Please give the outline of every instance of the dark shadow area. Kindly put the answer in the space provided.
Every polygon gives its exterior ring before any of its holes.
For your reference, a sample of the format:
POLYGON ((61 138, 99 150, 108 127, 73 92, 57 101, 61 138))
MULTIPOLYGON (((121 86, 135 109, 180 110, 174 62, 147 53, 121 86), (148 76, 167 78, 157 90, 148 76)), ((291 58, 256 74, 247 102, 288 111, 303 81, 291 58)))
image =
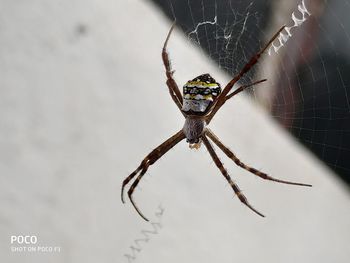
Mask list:
MULTIPOLYGON (((273 95, 274 100, 271 113, 278 122, 289 130, 295 137, 338 174, 350 186, 350 104, 348 94, 350 95, 350 63, 346 56, 341 56, 335 50, 336 45, 329 47, 333 44, 333 39, 328 39, 326 29, 331 24, 336 27, 341 35, 339 22, 333 18, 326 9, 324 17, 321 21, 312 18, 319 29, 315 34, 320 40, 319 49, 310 51, 310 58, 306 64, 297 59, 293 63, 292 71, 284 72, 280 69, 279 75, 289 74, 284 78, 290 80, 292 86, 285 86, 279 83, 277 94, 273 95)), ((260 48, 264 35, 265 28, 268 23, 272 1, 216 1, 209 0, 187 1, 167 1, 153 0, 172 21, 176 19, 177 25, 195 42, 224 70, 233 76, 247 61, 247 53, 250 56, 260 48), (198 27, 196 34, 192 37, 191 32, 196 29, 197 24, 205 21, 210 17, 213 22, 216 15, 217 17, 215 28, 210 29, 211 23, 204 27, 198 27), (217 37, 218 33, 225 35, 223 28, 229 28, 231 24, 239 26, 230 32, 230 37, 235 39, 230 43, 225 42, 226 37, 217 37), (238 41, 243 44, 238 48, 234 46, 238 41), (243 22, 248 13, 253 15, 243 22), (234 57, 227 52, 235 51, 234 57), (244 24, 244 32, 240 32, 243 24, 244 24), (249 45, 243 45, 249 41, 249 45)), ((253 70, 244 77, 243 82, 249 82, 254 76, 255 71, 253 70)), ((335 43, 338 38, 333 36, 335 43)), ((304 52, 301 47, 300 55, 304 52)), ((309 45, 306 50, 313 46, 309 45)))
POLYGON ((295 106, 297 111, 293 118, 292 133, 305 145, 344 179, 350 186, 350 179, 349 175, 350 165, 350 110, 348 97, 350 82, 350 62, 347 58, 325 53, 322 58, 316 57, 307 65, 302 66, 299 71, 299 77, 303 98, 302 102, 295 106), (325 78, 324 71, 328 73, 325 78))

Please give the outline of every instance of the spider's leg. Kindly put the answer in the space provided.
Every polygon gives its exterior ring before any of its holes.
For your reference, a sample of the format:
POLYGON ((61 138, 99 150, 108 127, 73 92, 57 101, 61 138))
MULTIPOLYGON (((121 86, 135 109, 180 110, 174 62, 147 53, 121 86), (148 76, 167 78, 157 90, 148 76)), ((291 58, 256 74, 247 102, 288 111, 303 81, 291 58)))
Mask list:
POLYGON ((125 203, 124 196, 124 189, 127 184, 137 175, 139 171, 143 169, 143 168, 147 163, 148 161, 147 156, 141 163, 139 167, 132 173, 126 178, 123 180, 121 192, 121 197, 122 203, 125 203))
POLYGON ((226 101, 231 98, 234 97, 234 96, 248 88, 260 83, 267 81, 267 79, 263 79, 258 81, 257 81, 240 87, 233 92, 226 96, 226 101))
POLYGON ((144 158, 136 170, 132 173, 126 178, 124 180, 122 184, 121 197, 123 204, 124 200, 123 195, 125 186, 142 170, 147 166, 153 156, 155 156, 157 152, 163 152, 163 154, 159 156, 159 158, 180 141, 185 137, 182 130, 181 130, 172 136, 156 148, 144 158))
POLYGON ((238 185, 233 182, 229 175, 227 171, 220 160, 211 144, 204 134, 202 137, 203 142, 216 165, 218 167, 225 178, 228 181, 235 193, 238 197, 242 203, 243 203, 252 210, 259 215, 263 217, 265 216, 258 211, 254 208, 254 207, 250 205, 247 199, 239 188, 238 185))
POLYGON ((207 129, 206 135, 226 154, 229 158, 235 162, 235 164, 246 170, 263 179, 286 184, 302 186, 306 186, 310 187, 313 185, 307 184, 294 182, 277 179, 270 176, 260 171, 245 164, 238 159, 232 151, 225 146, 211 130, 207 129))
POLYGON ((123 181, 121 193, 122 201, 124 202, 123 196, 124 188, 130 181, 134 177, 140 172, 140 173, 130 187, 128 191, 128 195, 131 202, 136 210, 140 215, 142 217, 147 221, 149 221, 142 214, 136 205, 132 198, 132 195, 139 182, 143 176, 146 172, 149 166, 153 164, 162 156, 177 144, 185 138, 185 136, 182 130, 181 130, 172 136, 156 148, 144 158, 139 167, 123 181))
POLYGON ((149 221, 142 213, 138 208, 136 204, 133 199, 132 194, 134 190, 143 176, 146 172, 149 166, 148 162, 145 167, 144 167, 139 175, 135 180, 131 186, 128 191, 128 196, 133 206, 137 212, 144 220, 149 221))
POLYGON ((274 40, 278 37, 280 33, 285 27, 286 26, 282 26, 274 35, 270 40, 258 53, 254 55, 238 74, 226 85, 222 92, 218 97, 212 107, 212 109, 206 120, 207 124, 209 124, 211 120, 216 113, 226 101, 226 97, 231 90, 235 83, 247 72, 258 62, 261 56, 267 49, 274 40))
POLYGON ((174 71, 172 71, 168 53, 167 50, 167 44, 171 34, 175 26, 175 22, 174 22, 170 29, 164 44, 162 51, 162 58, 164 66, 165 66, 167 79, 166 83, 168 87, 169 91, 170 94, 173 100, 181 112, 183 100, 181 93, 176 82, 173 78, 173 75, 174 71))

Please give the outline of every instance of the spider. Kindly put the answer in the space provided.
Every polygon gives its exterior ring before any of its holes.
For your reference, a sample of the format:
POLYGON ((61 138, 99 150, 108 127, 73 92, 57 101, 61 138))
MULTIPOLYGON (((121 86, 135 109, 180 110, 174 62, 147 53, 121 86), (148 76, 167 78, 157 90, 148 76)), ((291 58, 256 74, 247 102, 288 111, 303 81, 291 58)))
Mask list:
POLYGON ((166 83, 172 99, 185 118, 185 123, 182 129, 161 144, 147 155, 142 161, 135 171, 130 174, 122 183, 121 198, 124 204, 124 187, 138 174, 128 191, 128 196, 132 204, 138 213, 144 220, 149 221, 141 212, 134 201, 132 195, 138 184, 150 166, 177 144, 184 139, 189 143, 189 147, 198 149, 203 142, 215 164, 228 182, 239 199, 244 204, 263 218, 265 216, 255 209, 248 201, 236 183, 232 180, 227 171, 218 157, 212 145, 212 141, 215 144, 238 166, 263 179, 286 184, 312 187, 312 185, 287 181, 274 178, 240 161, 238 157, 227 147, 218 138, 207 126, 217 112, 223 105, 227 101, 236 95, 248 88, 259 83, 266 81, 266 78, 250 84, 242 86, 230 93, 235 83, 257 63, 260 57, 267 49, 285 27, 284 25, 277 31, 266 45, 257 53, 256 53, 234 78, 222 90, 220 84, 215 81, 209 74, 203 74, 187 82, 183 88, 183 97, 173 77, 174 70, 172 70, 167 50, 167 45, 171 34, 175 25, 175 21, 169 31, 163 46, 162 53, 162 59, 165 67, 167 80, 166 83))

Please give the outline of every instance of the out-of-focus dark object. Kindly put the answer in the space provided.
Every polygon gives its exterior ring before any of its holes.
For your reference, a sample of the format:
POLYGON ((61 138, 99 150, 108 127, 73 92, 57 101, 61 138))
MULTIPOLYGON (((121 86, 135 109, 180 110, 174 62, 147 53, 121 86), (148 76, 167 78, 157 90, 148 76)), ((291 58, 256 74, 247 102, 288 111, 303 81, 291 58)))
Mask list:
MULTIPOLYGON (((338 56, 334 53, 323 53, 321 57, 316 56, 309 64, 300 66, 298 71, 300 83, 300 90, 302 90, 304 99, 297 106, 297 111, 293 118, 293 123, 291 126, 292 133, 311 150, 317 154, 321 160, 325 161, 328 165, 341 175, 346 182, 350 185, 350 110, 348 93, 350 93, 350 60, 344 57, 338 56), (323 72, 327 72, 326 77, 323 72)), ((301 96, 297 89, 296 95, 301 96)))
MULTIPOLYGON (((343 1, 335 1, 329 2, 321 0, 306 0, 306 5, 312 15, 301 27, 296 30, 279 55, 279 62, 272 65, 268 57, 262 67, 262 73, 265 68, 272 68, 273 76, 269 75, 269 80, 274 79, 274 87, 262 97, 270 99, 270 110, 273 116, 301 142, 305 145, 338 174, 350 186, 350 95, 350 70, 350 40, 347 33, 350 29, 350 20, 348 14, 350 10, 350 6, 343 1)), ((283 1, 278 4, 280 8, 284 8, 283 1)), ((260 89, 261 93, 268 90, 260 89)))
MULTIPOLYGON (((350 15, 350 5, 343 1, 303 0, 311 15, 300 27, 294 30, 292 37, 275 56, 266 56, 254 72, 243 79, 243 83, 248 82, 252 79, 268 78, 268 83, 263 87, 257 88, 254 97, 271 111, 271 115, 331 168, 337 173, 350 185, 350 73, 350 48, 350 15)), ((185 1, 170 0, 166 1, 154 0, 173 21, 176 17, 177 23, 189 37, 199 44, 212 59, 217 62, 219 66, 233 76, 258 49, 268 35, 282 24, 292 24, 291 16, 293 11, 300 18, 298 7, 302 0, 292 1, 288 0, 274 1, 211 0, 185 1), (216 16, 215 26, 209 23, 205 25, 197 27, 199 23, 208 22, 213 22, 216 16)))

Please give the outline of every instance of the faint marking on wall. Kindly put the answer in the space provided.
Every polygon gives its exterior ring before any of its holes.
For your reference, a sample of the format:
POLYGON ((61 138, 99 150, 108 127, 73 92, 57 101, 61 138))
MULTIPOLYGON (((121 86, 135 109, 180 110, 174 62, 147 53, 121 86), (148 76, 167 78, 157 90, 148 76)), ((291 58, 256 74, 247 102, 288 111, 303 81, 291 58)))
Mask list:
POLYGON ((162 228, 161 219, 163 215, 165 209, 160 205, 159 205, 157 210, 155 213, 156 218, 157 216, 157 221, 154 221, 150 222, 150 227, 147 229, 142 229, 140 232, 140 237, 134 240, 131 246, 129 247, 130 249, 129 253, 124 254, 124 256, 126 260, 126 262, 134 262, 139 254, 144 249, 144 245, 150 241, 152 237, 158 234, 159 234, 159 230, 162 228))

